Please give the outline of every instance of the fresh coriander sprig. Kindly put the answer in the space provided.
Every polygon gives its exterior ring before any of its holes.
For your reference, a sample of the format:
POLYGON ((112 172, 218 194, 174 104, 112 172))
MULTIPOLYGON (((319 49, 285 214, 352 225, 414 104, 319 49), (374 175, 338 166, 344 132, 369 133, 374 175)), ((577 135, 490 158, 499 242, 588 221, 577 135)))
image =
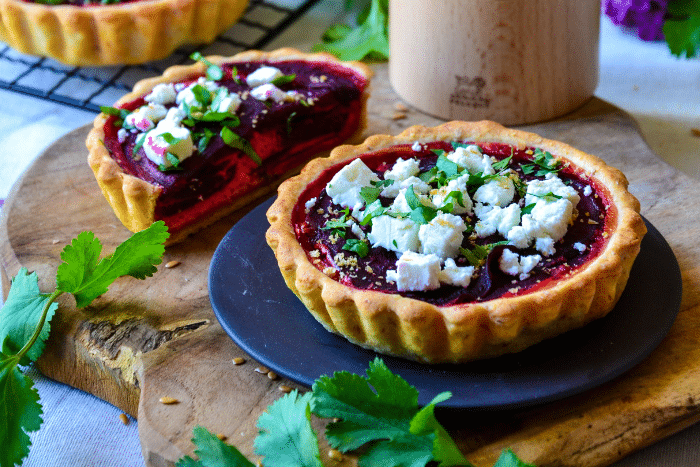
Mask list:
MULTIPOLYGON (((369 366, 366 377, 344 371, 321 377, 314 382, 311 392, 301 394, 295 390, 274 402, 258 419, 257 426, 259 433, 254 443, 256 454, 263 456, 265 467, 323 467, 320 457, 318 436, 311 426, 311 414, 335 420, 327 425, 325 434, 330 446, 343 452, 360 450, 358 465, 365 467, 394 467, 403 466, 422 467, 432 462, 442 467, 457 466, 472 467, 459 450, 454 441, 435 416, 434 408, 452 396, 449 392, 440 393, 425 407, 418 407, 418 391, 399 376, 392 373, 380 358, 376 358, 369 366)), ((193 428, 196 460, 189 456, 182 457, 175 467, 222 467, 227 466, 250 467, 254 465, 236 448, 227 444, 201 426, 193 428)), ((522 461, 510 450, 505 449, 493 467, 536 467, 522 461)))
POLYGON ((370 4, 360 13, 357 19, 357 27, 353 28, 346 25, 337 25, 328 29, 322 37, 323 43, 313 47, 314 51, 324 51, 335 55, 342 60, 361 60, 365 59, 380 60, 387 60, 389 55, 388 30, 388 0, 371 0, 370 4))
POLYGON ((199 52, 195 52, 190 55, 190 59, 203 63, 206 67, 206 74, 207 78, 213 81, 217 81, 222 79, 224 74, 223 69, 219 66, 214 64, 208 60, 199 52))
POLYGON ((156 265, 161 264, 165 241, 169 235, 163 222, 159 221, 143 231, 136 233, 116 248, 113 254, 99 260, 102 245, 92 232, 81 232, 61 253, 62 262, 57 268, 55 289, 51 294, 40 293, 36 272, 29 274, 26 268, 21 268, 13 280, 5 303, 0 312, 0 410, 6 421, 0 428, 0 467, 11 467, 20 464, 29 453, 30 441, 28 433, 39 430, 42 422, 42 409, 37 392, 31 379, 22 372, 20 366, 28 366, 42 355, 50 330, 50 322, 58 306, 56 299, 66 292, 74 296, 78 308, 85 308, 97 297, 107 291, 109 286, 118 278, 126 275, 141 279, 152 276, 157 270, 156 265))

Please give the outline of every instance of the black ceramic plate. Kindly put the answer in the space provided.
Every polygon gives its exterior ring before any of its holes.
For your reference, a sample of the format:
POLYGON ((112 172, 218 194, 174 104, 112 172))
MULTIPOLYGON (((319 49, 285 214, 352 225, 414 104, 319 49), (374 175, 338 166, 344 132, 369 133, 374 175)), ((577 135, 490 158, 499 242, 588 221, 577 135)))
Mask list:
MULTIPOLYGON (((520 353, 480 362, 457 365, 425 365, 403 359, 380 355, 388 367, 419 390, 419 403, 426 404, 440 392, 451 391, 454 396, 440 406, 474 409, 517 408, 556 400, 585 391, 619 376, 646 358, 668 332, 680 307, 681 295, 681 278, 678 264, 672 251, 659 232, 647 221, 649 232, 644 238, 625 291, 614 310, 605 317, 579 329, 536 345, 520 353)), ((209 272, 209 295, 215 313, 225 332, 255 360, 293 381, 309 387, 320 376, 343 370, 364 375, 369 364, 378 354, 359 347, 325 330, 286 286, 264 235, 268 225, 264 214, 273 200, 268 200, 239 221, 223 239, 214 254, 209 272)))

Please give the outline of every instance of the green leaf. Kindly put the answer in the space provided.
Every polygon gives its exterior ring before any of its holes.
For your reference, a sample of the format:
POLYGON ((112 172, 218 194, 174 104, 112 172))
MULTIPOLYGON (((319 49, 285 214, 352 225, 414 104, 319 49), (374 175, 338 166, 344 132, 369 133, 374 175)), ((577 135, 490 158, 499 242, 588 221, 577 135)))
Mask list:
POLYGON ((227 127, 222 127, 220 134, 224 143, 231 147, 242 151, 255 162, 258 166, 262 166, 262 160, 249 142, 235 133, 227 127))
POLYGON ((385 439, 393 439, 408 434, 410 421, 418 410, 417 405, 418 392, 403 379, 391 373, 382 360, 378 358, 371 362, 367 374, 367 378, 347 372, 335 372, 333 377, 323 376, 313 384, 312 412, 323 418, 338 418, 342 420, 328 425, 326 435, 330 444, 343 452, 357 448, 370 441, 385 439))
POLYGON ((214 64, 202 56, 200 52, 195 52, 190 55, 191 60, 199 61, 206 65, 206 74, 207 78, 213 81, 217 81, 223 79, 223 72, 222 68, 214 64))
POLYGON ((448 178, 453 177, 459 174, 459 167, 457 164, 450 160, 444 155, 439 155, 436 165, 439 171, 442 171, 448 178))
POLYGON ((361 198, 365 201, 366 205, 371 205, 375 201, 376 201, 383 190, 383 188, 375 186, 369 187, 365 186, 360 189, 360 194, 361 198))
MULTIPOLYGON (((690 14, 684 19, 669 19, 664 22, 663 29, 665 39, 672 54, 681 57, 691 58, 697 56, 700 50, 700 4, 695 9, 695 14, 690 14)), ((669 2, 669 7, 676 2, 669 2)), ((677 3, 684 3, 684 2, 681 0, 677 3)), ((686 1, 685 3, 692 2, 686 1)))
POLYGON ((444 392, 439 394, 412 419, 410 427, 411 433, 418 435, 434 434, 433 445, 432 451, 434 460, 438 462, 441 467, 456 466, 466 466, 471 465, 464 457, 452 439, 444 428, 436 419, 434 413, 435 406, 440 403, 451 398, 451 393, 444 392))
POLYGON ((344 250, 351 251, 356 253, 362 258, 366 257, 369 253, 369 247, 368 243, 362 240, 356 239, 348 239, 345 243, 342 248, 344 250))
POLYGON ((493 467, 537 467, 533 464, 530 464, 523 461, 518 458, 510 449, 507 449, 502 451, 497 461, 493 467))
POLYGON ((140 279, 152 276, 157 270, 156 265, 161 263, 164 250, 163 244, 169 235, 164 222, 158 220, 148 228, 134 234, 117 248, 113 254, 97 262, 103 246, 92 232, 82 232, 60 253, 63 263, 59 265, 57 273, 57 290, 74 294, 78 308, 87 306, 98 296, 106 292, 113 281, 119 277, 127 275, 140 279))
MULTIPOLYGON (((380 0, 372 0, 369 11, 357 27, 348 32, 336 40, 314 46, 314 51, 324 51, 335 55, 342 60, 362 60, 368 58, 386 60, 389 55, 389 47, 387 30, 388 26, 388 2, 380 0)), ((331 37, 332 33, 324 36, 331 37)))
POLYGON ((2 445, 0 452, 0 466, 9 467, 20 465, 22 460, 28 455, 31 442, 27 434, 39 430, 42 422, 42 408, 39 402, 39 396, 30 378, 22 373, 17 367, 19 363, 18 358, 0 352, 0 419, 4 421, 0 425, 0 441, 2 445))
POLYGON ((237 448, 226 444, 216 436, 201 426, 198 425, 193 428, 193 437, 192 441, 197 447, 194 452, 199 457, 198 461, 188 456, 183 457, 176 462, 176 467, 255 467, 255 465, 244 457, 237 448))
POLYGON ((361 456, 358 463, 358 467, 423 467, 431 461, 433 457, 432 448, 432 436, 404 436, 391 440, 377 443, 369 448, 366 453, 361 456))
POLYGON ((289 75, 283 75, 278 77, 273 80, 272 79, 271 85, 272 84, 279 87, 292 82, 296 79, 296 74, 291 74, 289 75))
POLYGON ((310 418, 311 413, 309 403, 312 397, 311 392, 300 396, 295 390, 279 399, 269 407, 267 412, 260 416, 256 425, 260 431, 255 441, 255 449, 257 454, 265 456, 264 465, 268 467, 322 467, 317 437, 312 428, 310 418))
MULTIPOLYGON (((16 355, 30 340, 38 326, 41 319, 44 307, 49 299, 49 295, 41 294, 38 285, 38 278, 35 272, 28 274, 27 268, 21 268, 13 280, 5 303, 0 312, 0 342, 2 346, 1 351, 7 355, 16 355)), ((45 341, 48 337, 50 330, 50 321, 59 304, 52 303, 49 308, 47 316, 38 338, 21 361, 20 365, 26 365, 37 360, 43 351, 45 341)))
POLYGON ((493 164, 492 165, 493 169, 498 172, 506 169, 510 163, 512 159, 513 156, 511 155, 493 164))

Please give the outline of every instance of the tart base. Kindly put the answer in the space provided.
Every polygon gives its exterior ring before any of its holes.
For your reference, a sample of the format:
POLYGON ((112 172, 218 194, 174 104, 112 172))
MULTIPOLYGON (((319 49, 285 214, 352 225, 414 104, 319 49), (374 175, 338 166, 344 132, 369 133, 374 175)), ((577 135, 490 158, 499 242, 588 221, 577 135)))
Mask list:
POLYGON ((65 64, 79 66, 99 66, 123 64, 138 64, 167 57, 178 47, 185 44, 209 43, 239 19, 248 5, 248 0, 139 0, 122 4, 78 6, 70 5, 47 5, 16 0, 0 0, 0 40, 22 53, 50 57, 65 64))
MULTIPOLYGON (((88 162, 105 197, 122 223, 133 232, 141 231, 151 225, 155 220, 156 202, 162 191, 160 187, 124 172, 111 155, 104 143, 105 136, 104 127, 108 117, 103 113, 95 118, 93 128, 88 135, 86 145, 89 151, 88 162)), ((207 212, 205 216, 194 223, 172 232, 166 244, 170 245, 180 241, 189 235, 273 192, 283 180, 297 173, 310 158, 328 156, 331 150, 326 150, 311 155, 293 169, 249 193, 231 200, 224 207, 213 212, 207 212)), ((298 60, 324 62, 331 62, 351 69, 369 81, 372 75, 371 70, 363 64, 355 62, 340 62, 333 56, 326 54, 307 54, 291 48, 283 48, 271 52, 247 51, 229 57, 211 56, 206 59, 215 64, 238 61, 277 61, 298 60)), ((122 97, 115 105, 117 107, 149 93, 157 84, 184 80, 205 74, 205 64, 197 63, 192 65, 169 67, 162 76, 143 80, 136 83, 132 92, 122 97)), ((359 142, 367 124, 366 107, 370 92, 368 87, 361 95, 361 108, 358 126, 354 133, 347 138, 346 142, 359 142)))
POLYGON ((628 181, 622 173, 597 158, 557 141, 548 140, 534 134, 508 129, 494 122, 449 122, 434 128, 414 126, 394 137, 384 135, 372 136, 359 146, 342 146, 335 149, 329 159, 311 161, 298 176, 284 182, 279 189, 279 196, 267 212, 270 227, 266 234, 267 242, 274 252, 286 284, 325 328, 346 338, 356 344, 379 352, 429 363, 460 363, 520 351, 538 342, 584 325, 605 315, 613 309, 623 291, 646 229, 639 211, 639 202, 627 191, 628 181), (610 205, 608 210, 607 241, 601 253, 569 276, 518 295, 458 305, 440 306, 394 294, 356 289, 331 279, 310 262, 307 253, 296 239, 292 221, 292 212, 301 193, 325 169, 364 154, 399 144, 425 143, 438 140, 506 143, 518 148, 533 147, 549 151, 565 163, 570 162, 605 189, 610 205))

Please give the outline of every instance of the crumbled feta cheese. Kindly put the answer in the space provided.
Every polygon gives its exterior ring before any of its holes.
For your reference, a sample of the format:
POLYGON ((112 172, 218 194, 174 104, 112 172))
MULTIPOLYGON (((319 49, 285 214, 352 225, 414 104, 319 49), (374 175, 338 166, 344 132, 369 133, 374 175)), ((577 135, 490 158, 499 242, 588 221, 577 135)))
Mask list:
POLYGON ((469 178, 468 173, 455 179, 449 181, 447 185, 440 188, 431 193, 432 197, 432 202, 436 207, 440 208, 444 207, 447 203, 452 203, 453 208, 452 211, 453 214, 468 214, 472 212, 473 204, 467 190, 466 184, 469 178), (462 199, 461 198, 462 204, 460 204, 456 198, 448 196, 453 192, 457 192, 461 193, 462 199))
POLYGON ((144 101, 156 104, 165 105, 175 103, 177 95, 177 92, 173 83, 158 83, 152 90, 149 94, 144 97, 144 101))
POLYGON ((526 279, 531 271, 542 259, 540 255, 536 255, 522 256, 506 248, 499 259, 499 268, 505 273, 512 276, 518 276, 522 280, 526 279))
POLYGON ((422 150, 423 149, 421 144, 417 141, 416 142, 415 141, 411 147, 411 149, 415 152, 421 152, 422 150))
POLYGON ((427 224, 421 225, 419 229, 418 237, 421 243, 421 252, 424 254, 433 254, 441 258, 451 258, 456 257, 463 240, 463 233, 466 228, 466 224, 461 217, 451 214, 439 212, 436 217, 427 224))
POLYGON ((250 95, 256 99, 262 101, 271 100, 277 103, 296 100, 293 97, 273 84, 263 84, 254 88, 250 91, 250 95))
POLYGON ((592 193, 592 189, 590 185, 588 185, 584 188, 583 193, 586 196, 590 196, 592 193))
MULTIPOLYGON (((405 195, 407 188, 402 188, 399 192, 392 204, 389 208, 389 211, 396 214, 409 214, 412 210, 407 201, 405 195)), ((428 197, 420 193, 415 192, 419 201, 422 205, 430 207, 434 207, 428 197)), ((416 191, 415 186, 414 187, 414 191, 416 191)))
POLYGON ((486 237, 498 232, 505 237, 509 231, 520 223, 521 208, 515 203, 513 203, 504 208, 497 206, 493 206, 478 204, 475 210, 476 215, 479 219, 475 225, 475 231, 479 237, 486 237))
POLYGON ((427 194, 431 189, 430 185, 419 178, 411 175, 410 177, 396 181, 382 190, 381 195, 387 197, 397 197, 401 191, 404 191, 413 185, 414 193, 419 194, 427 194))
POLYGON ((238 109, 242 102, 242 101, 239 95, 235 93, 231 94, 228 94, 219 101, 217 106, 211 110, 219 112, 226 113, 234 113, 238 109))
POLYGON ((389 281, 395 282, 399 291, 418 291, 429 290, 439 288, 440 284, 439 277, 441 260, 436 256, 431 254, 425 255, 407 251, 399 259, 396 264, 396 270, 388 270, 385 278, 389 281))
POLYGON ((284 76, 281 70, 275 67, 267 66, 262 66, 250 74, 246 78, 246 84, 252 88, 262 85, 272 83, 276 79, 284 76))
POLYGON ((120 128, 117 133, 117 138, 119 143, 124 143, 129 133, 129 131, 123 128, 120 128))
POLYGON ((545 256, 549 256, 555 253, 555 241, 550 237, 547 236, 543 237, 537 237, 535 240, 535 248, 541 253, 545 256))
POLYGON ((219 85, 213 81, 207 80, 202 77, 195 82, 191 84, 179 92, 176 97, 176 103, 180 105, 184 104, 190 107, 198 108, 203 107, 205 103, 199 101, 197 96, 193 90, 195 87, 200 86, 204 88, 211 93, 215 92, 219 89, 219 85))
POLYGON ((179 127, 173 127, 166 125, 159 125, 157 128, 146 133, 145 141, 143 146, 146 156, 155 163, 167 168, 173 166, 173 163, 168 159, 167 154, 173 154, 180 162, 189 157, 194 151, 194 146, 189 129, 179 127), (166 141, 166 134, 170 134, 171 142, 166 141))
POLYGON ((150 103, 149 104, 142 106, 128 115, 125 119, 125 124, 130 127, 133 127, 141 131, 148 131, 154 128, 156 123, 163 119, 167 115, 167 110, 163 105, 150 103))
POLYGON ((419 225, 409 218, 400 219, 385 215, 372 218, 372 227, 367 236, 373 247, 382 247, 390 251, 401 253, 408 251, 412 251, 417 252, 419 248, 419 240, 418 235, 419 229, 419 225))
POLYGON ((562 198, 551 202, 537 202, 530 214, 533 220, 540 224, 543 230, 555 241, 561 239, 567 232, 568 226, 572 219, 574 206, 566 199, 562 198))
POLYGON ((568 200, 574 207, 578 204, 580 197, 574 188, 567 185, 555 175, 552 174, 544 180, 533 180, 527 183, 527 189, 525 199, 525 205, 536 203, 541 200, 547 200, 546 195, 550 193, 558 197, 568 200))
POLYGON ((495 174, 495 172, 492 166, 490 157, 488 155, 482 154, 480 148, 475 145, 470 145, 466 147, 459 147, 445 157, 455 163, 461 168, 466 168, 468 172, 474 174, 482 172, 485 175, 495 174))
POLYGON ((451 258, 447 258, 443 268, 439 274, 439 279, 441 283, 464 287, 468 287, 471 281, 475 268, 472 266, 461 267, 456 265, 455 261, 451 258))
POLYGON ((586 250, 586 245, 582 244, 584 243, 576 242, 573 246, 575 249, 582 253, 586 250))
POLYGON ((318 198, 314 197, 310 199, 305 203, 305 207, 307 211, 310 211, 316 203, 318 198))
POLYGON ((353 234, 359 239, 365 239, 366 235, 365 233, 356 222, 350 221, 350 228, 353 234))
POLYGON ((477 189, 473 197, 474 201, 486 204, 498 206, 506 206, 511 203, 515 194, 515 187, 511 178, 503 176, 499 176, 487 182, 477 189))
POLYGON ((384 173, 384 178, 399 181, 416 175, 420 172, 419 161, 414 158, 404 160, 404 159, 399 158, 395 163, 392 168, 384 173))
POLYGON ((360 195, 361 187, 370 186, 372 181, 379 181, 379 178, 363 163, 361 159, 356 159, 336 173, 326 187, 327 193, 335 204, 353 209, 359 204, 360 206, 364 203, 360 195))

